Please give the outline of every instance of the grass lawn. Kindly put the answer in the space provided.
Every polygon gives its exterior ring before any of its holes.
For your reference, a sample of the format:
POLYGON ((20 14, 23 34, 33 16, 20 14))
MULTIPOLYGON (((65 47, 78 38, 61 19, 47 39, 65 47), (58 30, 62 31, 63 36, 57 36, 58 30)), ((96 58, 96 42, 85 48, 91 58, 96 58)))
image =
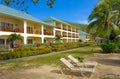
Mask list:
POLYGON ((53 55, 47 56, 36 58, 29 60, 15 61, 17 62, 8 63, 0 64, 0 68, 11 69, 16 69, 25 68, 29 68, 38 67, 42 65, 52 65, 59 66, 61 63, 59 59, 62 57, 66 57, 71 54, 72 55, 75 57, 81 57, 87 55, 93 55, 95 53, 100 53, 101 51, 101 49, 99 47, 95 46, 93 47, 83 47, 73 51, 67 52, 62 53, 53 55))

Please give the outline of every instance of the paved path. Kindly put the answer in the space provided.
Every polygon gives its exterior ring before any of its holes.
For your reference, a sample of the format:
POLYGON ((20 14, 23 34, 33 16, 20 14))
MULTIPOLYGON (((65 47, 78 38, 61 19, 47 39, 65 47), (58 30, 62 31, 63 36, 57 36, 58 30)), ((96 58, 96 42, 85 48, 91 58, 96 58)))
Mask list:
MULTIPOLYGON (((47 56, 57 54, 67 52, 79 49, 80 48, 76 48, 76 49, 65 50, 65 51, 54 52, 46 54, 40 55, 31 56, 19 58, 6 60, 0 60, 0 63, 4 63, 13 62, 21 60, 29 60, 35 58, 47 56)), ((80 47, 83 48, 85 47, 80 47)))

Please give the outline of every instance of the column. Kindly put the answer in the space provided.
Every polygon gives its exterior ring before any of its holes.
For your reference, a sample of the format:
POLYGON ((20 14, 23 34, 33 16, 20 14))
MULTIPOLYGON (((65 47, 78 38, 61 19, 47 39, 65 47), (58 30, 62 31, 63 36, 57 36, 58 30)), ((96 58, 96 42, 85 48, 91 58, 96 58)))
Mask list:
POLYGON ((5 39, 5 43, 4 43, 6 46, 7 39, 5 39))
POLYGON ((61 24, 61 44, 63 42, 63 38, 62 40, 63 34, 63 29, 62 31, 63 27, 63 24, 61 24))
POLYGON ((77 36, 75 32, 75 42, 77 42, 76 37, 77 36))
POLYGON ((42 35, 41 40, 42 38, 42 43, 44 43, 44 26, 43 24, 41 28, 42 32, 42 35))
POLYGON ((27 44, 27 21, 24 21, 24 44, 27 44))
POLYGON ((55 38, 56 32, 56 28, 54 26, 53 30, 53 34, 55 38))
POLYGON ((68 25, 67 27, 67 43, 68 41, 68 25))
POLYGON ((75 29, 75 42, 77 42, 77 40, 76 35, 77 37, 76 32, 76 27, 75 29))
POLYGON ((72 33, 72 26, 71 28, 71 42, 73 42, 73 41, 72 38, 73 40, 72 33))

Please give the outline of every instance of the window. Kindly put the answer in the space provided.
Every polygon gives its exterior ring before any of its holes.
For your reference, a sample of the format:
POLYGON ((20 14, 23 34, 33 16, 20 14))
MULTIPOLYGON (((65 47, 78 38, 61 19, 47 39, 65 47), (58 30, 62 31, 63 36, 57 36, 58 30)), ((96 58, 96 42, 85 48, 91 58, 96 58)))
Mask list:
POLYGON ((0 39, 0 44, 5 44, 5 39, 0 39))
POLYGON ((5 31, 5 23, 3 22, 1 22, 0 27, 1 31, 5 31))
POLYGON ((33 44, 33 40, 31 39, 29 39, 27 40, 28 44, 33 44))
POLYGON ((33 33, 33 27, 27 26, 27 33, 33 33))
POLYGON ((0 30, 2 31, 6 31, 7 30, 12 31, 13 29, 13 24, 5 22, 0 22, 0 30))

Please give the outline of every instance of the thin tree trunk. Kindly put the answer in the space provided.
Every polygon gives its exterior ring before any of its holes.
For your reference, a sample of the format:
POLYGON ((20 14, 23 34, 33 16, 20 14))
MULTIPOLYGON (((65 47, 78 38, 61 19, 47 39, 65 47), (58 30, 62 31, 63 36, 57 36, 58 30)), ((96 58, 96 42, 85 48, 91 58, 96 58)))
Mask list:
POLYGON ((109 36, 110 38, 109 29, 109 24, 107 24, 108 28, 107 31, 107 35, 108 45, 110 43, 109 36))

